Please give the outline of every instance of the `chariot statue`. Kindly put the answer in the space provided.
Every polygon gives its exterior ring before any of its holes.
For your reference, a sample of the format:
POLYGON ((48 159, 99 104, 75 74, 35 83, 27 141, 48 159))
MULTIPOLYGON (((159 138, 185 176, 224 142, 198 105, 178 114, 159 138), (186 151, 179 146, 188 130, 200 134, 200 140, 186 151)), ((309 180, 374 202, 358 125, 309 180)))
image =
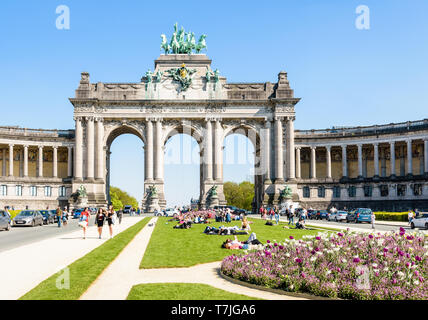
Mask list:
POLYGON ((169 43, 167 38, 164 33, 160 36, 162 40, 160 48, 164 51, 165 54, 173 53, 171 54, 191 54, 194 49, 198 54, 202 49, 206 49, 206 35, 201 36, 198 43, 196 44, 195 34, 192 32, 187 32, 187 34, 182 26, 180 30, 178 30, 178 25, 177 22, 174 26, 174 32, 169 43))
POLYGON ((81 184, 77 192, 80 199, 81 198, 86 198, 87 196, 87 192, 86 188, 82 185, 81 184))
POLYGON ((280 195, 281 199, 282 198, 288 199, 292 197, 292 191, 290 187, 287 186, 283 189, 285 190, 281 190, 280 195))

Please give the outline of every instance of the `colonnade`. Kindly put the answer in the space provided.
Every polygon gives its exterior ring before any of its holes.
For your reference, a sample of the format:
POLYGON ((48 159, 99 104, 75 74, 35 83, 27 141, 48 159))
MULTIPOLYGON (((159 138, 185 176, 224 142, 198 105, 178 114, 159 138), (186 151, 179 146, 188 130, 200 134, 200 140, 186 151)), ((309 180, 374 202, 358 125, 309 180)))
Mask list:
MULTIPOLYGON (((58 149, 61 146, 55 145, 45 145, 15 144, 9 144, 7 149, 4 148, 1 150, 2 154, 2 176, 17 177, 22 177, 26 178, 29 177, 29 149, 34 147, 37 148, 37 172, 36 177, 41 178, 46 177, 44 170, 44 165, 43 152, 47 149, 52 149, 53 153, 52 178, 58 178, 58 149), (22 172, 15 172, 14 167, 14 154, 19 149, 21 153, 20 161, 21 161, 22 172), (7 157, 9 159, 7 165, 6 161, 7 157)), ((67 176, 72 178, 73 172, 73 164, 72 157, 73 147, 68 145, 68 157, 67 176)))
MULTIPOLYGON (((363 163, 363 145, 372 145, 373 149, 374 178, 381 177, 379 156, 380 142, 370 143, 361 142, 335 145, 318 146, 304 146, 300 145, 295 148, 296 160, 296 178, 301 180, 301 148, 310 148, 310 170, 309 179, 317 179, 316 164, 316 149, 325 148, 326 154, 326 179, 332 179, 332 167, 331 148, 337 146, 342 148, 342 178, 349 178, 348 169, 348 164, 347 149, 349 145, 357 145, 358 161, 358 178, 362 178, 365 177, 363 163)), ((384 142, 384 144, 389 144, 390 177, 396 177, 396 142, 403 142, 403 140, 395 140, 393 141, 384 142)), ((406 147, 407 175, 414 175, 413 161, 412 146, 413 140, 411 139, 404 140, 406 147)), ((424 139, 423 142, 424 148, 423 159, 423 166, 421 166, 422 173, 428 174, 428 139, 424 139)), ((382 151, 386 152, 387 148, 383 147, 382 151)), ((383 161, 386 158, 382 157, 383 161)))

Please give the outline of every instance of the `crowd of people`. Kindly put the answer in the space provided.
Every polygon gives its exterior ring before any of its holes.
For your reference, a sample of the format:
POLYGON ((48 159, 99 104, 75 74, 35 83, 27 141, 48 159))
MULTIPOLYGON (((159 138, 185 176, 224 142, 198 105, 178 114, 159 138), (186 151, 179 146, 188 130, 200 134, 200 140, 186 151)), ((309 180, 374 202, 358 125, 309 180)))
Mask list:
POLYGON ((280 210, 277 206, 268 208, 265 206, 260 208, 259 211, 262 219, 272 221, 268 224, 270 225, 274 224, 272 222, 275 218, 276 225, 279 225, 280 213, 282 211, 284 216, 288 219, 288 225, 292 225, 299 229, 306 229, 305 225, 308 215, 308 211, 304 208, 296 208, 292 205, 289 206, 291 207, 280 210))

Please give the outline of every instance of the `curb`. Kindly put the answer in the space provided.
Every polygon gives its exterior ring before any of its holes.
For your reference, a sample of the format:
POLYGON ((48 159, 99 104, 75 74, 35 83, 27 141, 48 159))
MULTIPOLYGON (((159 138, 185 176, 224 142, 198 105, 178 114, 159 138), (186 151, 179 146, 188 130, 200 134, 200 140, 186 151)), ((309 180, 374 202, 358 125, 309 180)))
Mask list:
POLYGON ((217 272, 220 277, 227 281, 237 285, 244 286, 249 288, 281 295, 286 296, 298 298, 302 298, 310 300, 328 300, 332 301, 343 300, 338 298, 337 299, 333 298, 323 297, 313 295, 305 293, 289 292, 283 290, 264 287, 246 282, 232 278, 223 274, 220 268, 217 268, 217 272))

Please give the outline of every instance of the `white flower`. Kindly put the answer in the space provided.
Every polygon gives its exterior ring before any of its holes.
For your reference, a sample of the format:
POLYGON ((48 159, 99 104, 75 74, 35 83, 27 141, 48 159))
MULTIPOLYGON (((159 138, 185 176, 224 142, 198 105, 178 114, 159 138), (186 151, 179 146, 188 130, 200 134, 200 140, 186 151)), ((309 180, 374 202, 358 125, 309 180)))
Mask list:
POLYGON ((419 285, 419 281, 418 280, 414 280, 413 284, 414 282, 414 285, 418 286, 416 285, 419 285))
POLYGON ((331 274, 331 270, 327 270, 326 272, 326 276, 327 275, 331 274))
POLYGON ((310 261, 313 262, 317 259, 316 256, 314 256, 310 258, 310 261))
POLYGON ((389 269, 390 268, 386 267, 383 269, 385 272, 389 271, 389 269))
POLYGON ((377 268, 378 265, 375 263, 372 264, 373 268, 377 268))
POLYGON ((286 257, 290 257, 290 253, 286 253, 285 255, 286 257))
POLYGON ((342 263, 347 263, 347 261, 344 257, 342 260, 342 263))
POLYGON ((290 285, 289 289, 290 287, 290 290, 292 290, 294 289, 294 285, 290 285))

